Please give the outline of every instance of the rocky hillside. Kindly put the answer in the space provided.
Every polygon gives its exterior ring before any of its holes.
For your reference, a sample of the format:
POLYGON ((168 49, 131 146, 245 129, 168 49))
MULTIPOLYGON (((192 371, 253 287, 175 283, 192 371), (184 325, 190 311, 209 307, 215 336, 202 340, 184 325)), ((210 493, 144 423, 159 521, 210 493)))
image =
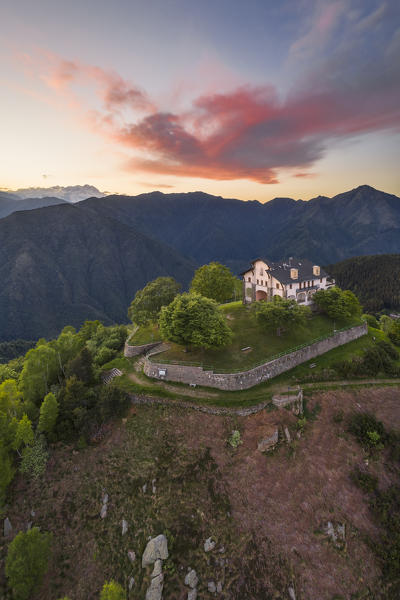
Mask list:
MULTIPOLYGON (((398 421, 398 392, 394 387, 378 390, 326 392, 308 399, 306 423, 286 409, 260 412, 247 417, 211 415, 176 407, 139 406, 104 431, 102 440, 85 448, 57 445, 52 450, 45 474, 38 481, 18 475, 13 483, 7 510, 7 537, 1 536, 0 551, 1 560, 14 533, 33 525, 53 534, 51 563, 43 584, 31 600, 52 600, 66 596, 75 600, 97 600, 104 581, 113 579, 123 585, 129 599, 144 598, 149 587, 157 599, 162 585, 164 600, 186 600, 194 588, 203 600, 285 599, 330 600, 334 598, 360 598, 379 600, 398 597, 398 573, 390 570, 395 564, 385 551, 390 545, 395 552, 395 531, 387 532, 376 511, 389 505, 390 486, 398 483, 398 472, 388 447, 367 451, 348 430, 348 421, 355 413, 374 412, 389 432, 398 421), (266 454, 258 443, 277 429, 281 443, 266 454), (242 443, 233 448, 227 441, 237 429, 242 443)), ((4 571, 0 568, 0 595, 7 593, 4 571)))

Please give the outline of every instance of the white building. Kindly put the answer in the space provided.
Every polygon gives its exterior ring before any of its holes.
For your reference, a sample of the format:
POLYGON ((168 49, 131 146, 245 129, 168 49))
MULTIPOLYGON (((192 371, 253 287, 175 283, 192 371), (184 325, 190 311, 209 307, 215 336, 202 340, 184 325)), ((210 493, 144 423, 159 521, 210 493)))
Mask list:
POLYGON ((260 300, 269 300, 276 295, 289 299, 294 299, 299 303, 307 305, 312 303, 312 296, 318 289, 327 289, 335 284, 335 280, 329 277, 323 268, 306 259, 298 259, 289 258, 286 262, 274 263, 265 259, 259 258, 251 263, 250 269, 242 273, 243 283, 244 302, 249 303, 260 300))

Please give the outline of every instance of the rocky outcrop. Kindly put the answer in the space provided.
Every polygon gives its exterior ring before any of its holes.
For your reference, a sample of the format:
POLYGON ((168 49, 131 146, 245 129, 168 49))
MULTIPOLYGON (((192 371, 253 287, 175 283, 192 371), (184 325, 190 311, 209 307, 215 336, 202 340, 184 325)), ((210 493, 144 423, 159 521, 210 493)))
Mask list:
POLYGON ((206 539, 205 543, 204 544, 204 550, 205 552, 209 552, 213 550, 215 548, 216 542, 212 540, 211 536, 210 538, 206 539))
POLYGON ((153 538, 148 542, 142 557, 142 567, 145 567, 149 565, 154 564, 157 559, 165 560, 169 557, 168 550, 167 538, 162 534, 154 538, 153 538))
POLYGON ((4 537, 9 537, 7 536, 11 535, 13 528, 10 521, 8 517, 7 516, 4 520, 3 529, 4 537))
POLYGON ((185 585, 186 585, 192 588, 196 588, 198 584, 198 577, 196 571, 192 568, 187 574, 185 578, 185 585))
POLYGON ((169 557, 167 540, 165 535, 161 534, 156 537, 149 540, 142 557, 142 567, 153 565, 153 570, 151 574, 151 579, 150 584, 146 592, 146 600, 161 600, 163 587, 164 578, 162 570, 162 562, 169 557))
POLYGON ((104 493, 102 500, 102 505, 101 509, 100 514, 101 519, 104 519, 107 515, 108 506, 108 502, 109 498, 107 493, 104 493))

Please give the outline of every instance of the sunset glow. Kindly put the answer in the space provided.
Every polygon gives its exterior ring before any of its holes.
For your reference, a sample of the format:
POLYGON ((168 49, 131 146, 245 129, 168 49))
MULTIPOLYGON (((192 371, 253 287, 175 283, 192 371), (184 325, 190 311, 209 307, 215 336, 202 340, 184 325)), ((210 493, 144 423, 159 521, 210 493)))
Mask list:
POLYGON ((260 2, 117 2, 111 6, 105 2, 65 5, 45 0, 36 5, 25 1, 4 10, 6 38, 0 43, 3 92, 0 102, 2 139, 0 187, 12 189, 33 186, 89 184, 111 192, 135 194, 155 189, 174 192, 200 190, 218 195, 266 201, 279 195, 307 199, 318 194, 332 195, 364 183, 400 195, 400 178, 398 174, 400 107, 400 13, 397 3, 359 0, 260 2))

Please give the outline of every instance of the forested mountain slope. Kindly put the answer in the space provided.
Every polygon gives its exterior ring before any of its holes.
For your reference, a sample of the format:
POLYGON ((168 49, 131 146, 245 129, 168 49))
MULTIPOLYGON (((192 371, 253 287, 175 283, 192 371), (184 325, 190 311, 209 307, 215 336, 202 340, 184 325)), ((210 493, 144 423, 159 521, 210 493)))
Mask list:
POLYGON ((334 276, 339 286, 346 289, 350 289, 358 296, 366 311, 378 311, 384 309, 400 309, 400 254, 393 254, 389 255, 383 255, 361 256, 349 259, 326 267, 329 273, 334 276))
POLYGON ((15 213, 0 221, 0 277, 2 284, 0 290, 0 340, 17 338, 34 339, 43 336, 54 336, 67 324, 78 326, 86 319, 99 319, 108 324, 115 322, 126 322, 128 306, 137 290, 141 288, 150 280, 163 275, 171 275, 186 286, 190 280, 195 266, 160 242, 150 239, 131 227, 73 205, 65 204, 31 211, 15 213))

